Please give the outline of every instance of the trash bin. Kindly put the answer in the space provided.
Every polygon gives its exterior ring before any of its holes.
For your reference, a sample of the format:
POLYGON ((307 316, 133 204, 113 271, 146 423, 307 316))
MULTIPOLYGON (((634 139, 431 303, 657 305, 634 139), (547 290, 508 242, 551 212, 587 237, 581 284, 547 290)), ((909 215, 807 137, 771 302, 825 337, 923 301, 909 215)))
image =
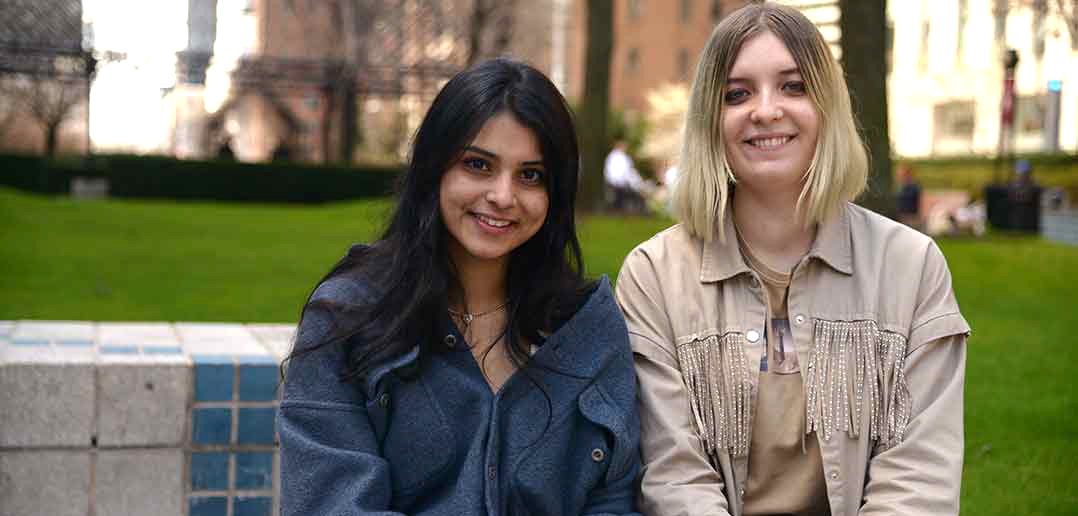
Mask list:
POLYGON ((999 184, 987 185, 985 191, 986 216, 990 225, 995 228, 1009 230, 1029 232, 1040 232, 1040 220, 1042 187, 1030 184, 1023 185, 1012 183, 1003 185, 999 184))

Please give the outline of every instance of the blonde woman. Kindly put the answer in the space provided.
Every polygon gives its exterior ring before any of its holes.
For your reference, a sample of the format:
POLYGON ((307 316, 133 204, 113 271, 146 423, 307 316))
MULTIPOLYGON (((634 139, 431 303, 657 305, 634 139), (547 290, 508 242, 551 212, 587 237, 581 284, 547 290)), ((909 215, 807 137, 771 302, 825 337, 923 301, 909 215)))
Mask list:
POLYGON ((794 8, 759 2, 735 12, 718 25, 701 57, 691 95, 673 207, 680 223, 640 245, 627 257, 617 284, 617 297, 628 322, 638 378, 643 470, 640 508, 650 515, 869 514, 957 514, 963 451, 963 390, 967 325, 955 300, 945 259, 932 239, 850 203, 866 187, 866 155, 853 118, 842 71, 816 27, 794 8))

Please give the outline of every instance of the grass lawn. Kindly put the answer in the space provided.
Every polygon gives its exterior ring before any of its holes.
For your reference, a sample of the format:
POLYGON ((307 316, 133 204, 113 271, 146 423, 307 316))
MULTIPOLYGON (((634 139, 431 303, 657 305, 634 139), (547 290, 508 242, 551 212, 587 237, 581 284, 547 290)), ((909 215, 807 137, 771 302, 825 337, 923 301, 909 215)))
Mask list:
MULTIPOLYGON (((295 321, 309 289, 352 242, 367 241, 377 233, 390 204, 383 201, 312 206, 281 206, 119 201, 91 202, 41 197, 0 188, 0 319, 159 320, 276 322, 295 321)), ((1078 404, 1078 384, 1069 368, 1078 363, 1074 330, 1078 325, 1078 248, 1045 243, 1038 239, 1004 235, 981 240, 945 240, 940 243, 951 265, 959 302, 975 333, 969 345, 966 392, 966 463, 963 487, 963 513, 979 515, 1078 514, 1078 404)), ((661 219, 594 217, 581 222, 580 233, 590 274, 615 276, 623 257, 633 246, 670 223, 661 219)))

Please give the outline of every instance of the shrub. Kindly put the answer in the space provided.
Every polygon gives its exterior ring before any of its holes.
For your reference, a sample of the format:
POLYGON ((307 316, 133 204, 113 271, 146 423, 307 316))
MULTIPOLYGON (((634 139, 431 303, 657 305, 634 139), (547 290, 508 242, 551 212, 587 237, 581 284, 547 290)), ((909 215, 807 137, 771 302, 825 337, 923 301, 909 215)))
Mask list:
POLYGON ((78 176, 104 178, 109 182, 109 195, 114 197, 310 203, 385 196, 391 192, 396 178, 403 171, 403 166, 316 166, 293 163, 245 163, 229 161, 195 161, 156 156, 114 155, 97 155, 90 158, 49 159, 35 156, 0 155, 0 183, 25 190, 50 194, 64 194, 70 192, 71 179, 78 176))

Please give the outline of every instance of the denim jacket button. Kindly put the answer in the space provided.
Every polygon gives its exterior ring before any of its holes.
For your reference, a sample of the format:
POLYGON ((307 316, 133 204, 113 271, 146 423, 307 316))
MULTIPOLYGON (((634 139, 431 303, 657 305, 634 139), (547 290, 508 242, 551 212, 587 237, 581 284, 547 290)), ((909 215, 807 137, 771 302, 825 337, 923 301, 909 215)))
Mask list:
POLYGON ((594 462, 601 462, 605 457, 605 452, 599 448, 594 448, 591 453, 591 457, 594 462))
POLYGON ((386 393, 384 393, 379 396, 378 401, 377 400, 378 404, 381 408, 387 408, 389 404, 389 395, 386 393))
POLYGON ((454 334, 449 334, 444 337, 444 342, 449 349, 454 349, 456 344, 456 338, 454 334))
POLYGON ((754 343, 758 341, 760 337, 759 331, 754 330, 749 330, 745 335, 747 339, 750 343, 754 343))

